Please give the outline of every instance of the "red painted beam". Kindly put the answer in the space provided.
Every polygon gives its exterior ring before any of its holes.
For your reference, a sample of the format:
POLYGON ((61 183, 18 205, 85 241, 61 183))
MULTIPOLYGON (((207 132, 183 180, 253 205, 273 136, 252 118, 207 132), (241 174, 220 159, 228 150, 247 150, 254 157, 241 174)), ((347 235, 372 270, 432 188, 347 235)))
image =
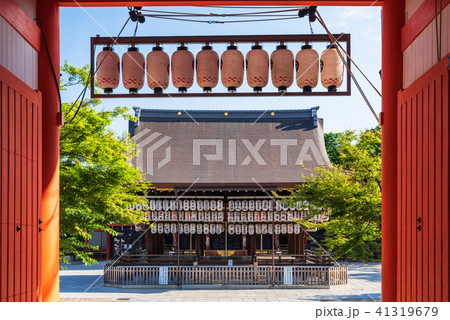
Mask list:
POLYGON ((401 29, 403 25, 405 8, 403 0, 386 0, 382 10, 382 110, 383 114, 382 135, 382 301, 397 301, 397 295, 397 201, 397 116, 398 112, 397 95, 402 86, 403 65, 401 47, 401 29))
POLYGON ((142 1, 104 0, 81 0, 77 1, 71 0, 57 0, 59 5, 65 7, 75 7, 79 6, 88 7, 101 7, 124 6, 204 6, 219 5, 266 6, 304 6, 308 5, 323 6, 373 6, 371 5, 381 6, 386 0, 318 0, 311 1, 303 0, 283 0, 279 1, 259 0, 233 0, 229 1, 221 0, 215 0, 211 1, 203 0, 192 1, 188 0, 176 0, 172 1, 168 0, 156 0, 150 1, 146 0, 142 1))
MULTIPOLYGON (((434 19, 436 14, 435 4, 435 0, 425 0, 425 1, 412 16, 407 22, 402 29, 402 34, 401 45, 402 51, 406 50, 406 49, 434 19)), ((443 10, 450 2, 450 0, 442 0, 443 10)), ((437 9, 439 14, 440 11, 440 1, 438 1, 438 7, 437 9)))
POLYGON ((2 0, 0 3, 0 15, 22 36, 35 50, 40 51, 40 39, 41 35, 40 30, 22 9, 12 0, 2 0))

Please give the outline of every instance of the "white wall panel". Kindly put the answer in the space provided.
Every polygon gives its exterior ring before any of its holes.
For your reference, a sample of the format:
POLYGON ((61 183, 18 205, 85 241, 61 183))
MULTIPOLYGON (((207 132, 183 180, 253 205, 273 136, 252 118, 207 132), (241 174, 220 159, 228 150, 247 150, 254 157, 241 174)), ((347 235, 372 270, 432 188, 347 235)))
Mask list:
POLYGON ((4 18, 0 16, 0 64, 11 72, 33 89, 37 90, 38 74, 38 53, 4 18))

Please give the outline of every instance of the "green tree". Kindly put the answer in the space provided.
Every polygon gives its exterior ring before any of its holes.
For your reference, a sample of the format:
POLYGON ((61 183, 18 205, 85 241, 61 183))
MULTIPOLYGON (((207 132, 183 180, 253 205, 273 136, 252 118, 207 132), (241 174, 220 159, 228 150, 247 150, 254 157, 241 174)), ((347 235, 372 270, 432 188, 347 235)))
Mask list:
MULTIPOLYGON (((135 146, 128 134, 118 135, 109 128, 114 119, 121 118, 128 120, 132 118, 125 107, 116 107, 109 111, 100 109, 101 101, 97 99, 86 99, 80 107, 80 103, 62 103, 62 109, 66 117, 66 122, 61 129, 60 138, 60 257, 63 262, 68 263, 64 256, 72 254, 87 264, 97 263, 90 252, 86 252, 85 249, 98 250, 98 247, 90 246, 84 242, 90 238, 89 231, 100 229, 112 234, 116 234, 110 226, 111 223, 136 224, 144 222, 143 212, 130 210, 129 205, 135 203, 143 203, 143 198, 138 194, 143 194, 148 187, 144 182, 141 172, 130 165, 130 160, 136 155, 135 146)), ((75 85, 87 85, 89 78, 89 67, 85 66, 81 69, 71 66, 66 62, 61 69, 65 83, 61 83, 62 90, 75 85)))
POLYGON ((336 133, 330 132, 324 134, 325 145, 329 160, 334 165, 340 164, 342 163, 339 157, 339 140, 342 135, 341 133, 336 133))
POLYGON ((339 163, 328 169, 322 168, 316 168, 313 174, 304 177, 306 183, 296 186, 289 201, 293 203, 306 200, 311 215, 317 214, 324 209, 330 214, 330 221, 320 226, 325 229, 326 238, 323 243, 336 259, 344 256, 351 259, 366 261, 374 261, 380 259, 381 246, 380 242, 381 236, 381 129, 377 128, 360 133, 349 131, 339 134, 337 147, 339 163))

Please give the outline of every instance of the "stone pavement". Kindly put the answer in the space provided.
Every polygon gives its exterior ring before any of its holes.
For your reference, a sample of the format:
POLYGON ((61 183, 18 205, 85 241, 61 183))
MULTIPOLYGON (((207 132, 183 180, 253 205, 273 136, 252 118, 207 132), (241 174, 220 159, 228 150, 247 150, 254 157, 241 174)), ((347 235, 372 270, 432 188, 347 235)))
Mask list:
POLYGON ((96 266, 86 266, 82 264, 67 265, 67 270, 60 271, 60 295, 61 301, 124 302, 132 301, 161 302, 219 302, 223 301, 234 302, 243 302, 247 301, 260 302, 339 301, 381 301, 381 264, 377 263, 366 264, 360 263, 345 263, 349 268, 349 283, 344 286, 340 286, 329 289, 210 289, 121 289, 103 286, 103 265, 107 262, 102 261, 96 266))

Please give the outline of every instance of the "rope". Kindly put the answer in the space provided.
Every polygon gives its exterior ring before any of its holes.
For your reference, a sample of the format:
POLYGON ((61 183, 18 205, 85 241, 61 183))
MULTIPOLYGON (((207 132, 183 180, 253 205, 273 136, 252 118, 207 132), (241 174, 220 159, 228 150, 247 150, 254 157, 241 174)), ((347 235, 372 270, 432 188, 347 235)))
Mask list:
POLYGON ((269 14, 276 13, 289 12, 298 11, 298 9, 289 9, 270 11, 246 12, 248 13, 226 13, 222 14, 212 13, 206 14, 202 13, 198 13, 176 12, 169 11, 153 10, 146 10, 142 9, 141 11, 149 12, 153 12, 166 14, 184 16, 188 15, 193 16, 217 16, 226 17, 237 16, 250 15, 269 14))
MULTIPOLYGON (((379 120, 378 115, 377 115, 369 101, 364 92, 360 86, 354 75, 351 71, 347 62, 339 49, 337 52, 339 55, 344 64, 348 71, 351 77, 358 89, 363 98, 374 116, 379 124, 379 120)), ((333 44, 337 44, 338 42, 330 32, 323 20, 318 12, 316 12, 318 22, 324 27, 330 39, 330 40, 333 44)))
POLYGON ((170 17, 154 16, 142 14, 142 16, 146 16, 159 19, 176 20, 176 21, 193 22, 202 23, 215 24, 236 23, 257 22, 261 22, 274 21, 283 20, 298 19, 298 16, 295 16, 283 18, 258 19, 246 20, 235 20, 227 21, 207 20, 203 20, 189 19, 170 17))

